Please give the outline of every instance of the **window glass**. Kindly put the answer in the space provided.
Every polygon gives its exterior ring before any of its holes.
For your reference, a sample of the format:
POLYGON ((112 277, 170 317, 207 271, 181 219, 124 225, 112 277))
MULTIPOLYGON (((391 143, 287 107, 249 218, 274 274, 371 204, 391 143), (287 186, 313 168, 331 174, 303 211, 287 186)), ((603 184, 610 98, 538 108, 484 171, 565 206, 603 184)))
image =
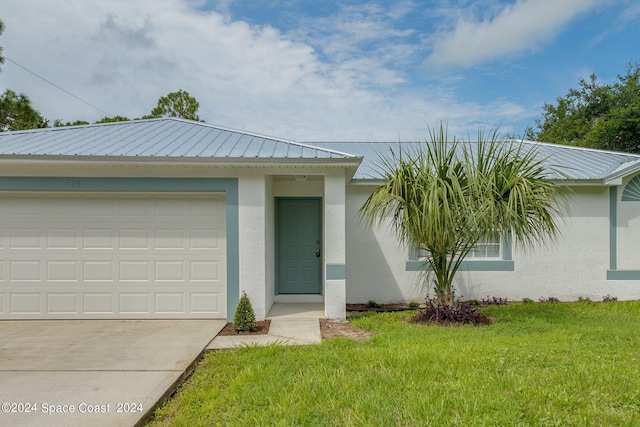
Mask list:
MULTIPOLYGON (((489 239, 478 242, 471 250, 465 259, 471 260, 494 259, 500 259, 501 256, 500 245, 501 247, 499 235, 489 239)), ((425 249, 421 249, 416 253, 416 258, 418 261, 422 261, 426 259, 429 253, 429 251, 425 249)))

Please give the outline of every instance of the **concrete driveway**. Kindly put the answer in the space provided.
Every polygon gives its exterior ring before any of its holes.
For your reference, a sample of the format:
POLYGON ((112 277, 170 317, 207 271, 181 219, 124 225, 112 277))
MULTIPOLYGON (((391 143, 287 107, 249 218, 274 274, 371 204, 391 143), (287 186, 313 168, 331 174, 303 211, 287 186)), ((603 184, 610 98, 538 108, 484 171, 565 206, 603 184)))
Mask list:
POLYGON ((199 355, 227 322, 223 320, 135 320, 28 321, 0 321, 0 425, 25 426, 134 426, 148 415, 156 403, 172 390, 174 385, 181 380, 199 355))

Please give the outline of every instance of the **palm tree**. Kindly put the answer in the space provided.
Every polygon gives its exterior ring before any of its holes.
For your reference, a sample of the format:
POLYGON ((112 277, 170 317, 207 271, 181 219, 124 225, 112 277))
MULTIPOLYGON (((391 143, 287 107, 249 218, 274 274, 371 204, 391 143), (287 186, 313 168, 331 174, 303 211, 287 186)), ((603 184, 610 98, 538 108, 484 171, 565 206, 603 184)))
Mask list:
POLYGON ((432 277, 435 294, 440 304, 451 305, 454 301, 453 280, 464 259, 480 241, 509 236, 524 248, 558 235, 559 230, 555 219, 565 211, 564 193, 550 178, 552 173, 561 173, 554 168, 544 167, 542 159, 522 144, 502 139, 496 130, 486 136, 480 129, 477 142, 462 142, 455 138, 449 142, 446 129, 441 125, 439 129, 429 129, 430 138, 420 150, 392 152, 390 158, 382 158, 381 168, 383 175, 382 181, 360 209, 361 218, 371 227, 390 220, 401 241, 416 251, 426 252, 424 284, 429 287, 432 277))

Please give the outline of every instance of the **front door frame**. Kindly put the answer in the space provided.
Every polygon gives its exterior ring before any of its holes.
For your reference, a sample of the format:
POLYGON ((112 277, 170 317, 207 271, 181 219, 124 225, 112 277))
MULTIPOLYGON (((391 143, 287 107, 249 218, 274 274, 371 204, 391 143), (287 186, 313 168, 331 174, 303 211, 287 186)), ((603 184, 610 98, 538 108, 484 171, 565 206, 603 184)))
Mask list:
POLYGON ((275 295, 308 296, 322 296, 324 293, 324 279, 323 275, 324 255, 324 227, 323 220, 324 212, 323 197, 292 197, 285 196, 281 197, 275 197, 275 247, 275 254, 274 258, 275 262, 274 268, 275 278, 275 295), (321 254, 320 259, 320 264, 318 267, 318 282, 319 293, 280 293, 280 279, 279 281, 280 259, 279 251, 280 247, 279 228, 279 202, 282 200, 315 200, 319 202, 318 211, 318 216, 319 242, 320 240, 319 249, 321 254))

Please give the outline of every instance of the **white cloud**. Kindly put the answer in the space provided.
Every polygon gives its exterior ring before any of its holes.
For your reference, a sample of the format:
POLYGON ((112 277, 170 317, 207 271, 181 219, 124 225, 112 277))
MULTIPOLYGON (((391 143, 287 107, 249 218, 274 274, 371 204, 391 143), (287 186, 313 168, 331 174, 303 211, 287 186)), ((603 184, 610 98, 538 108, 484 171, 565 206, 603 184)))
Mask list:
POLYGON ((536 50, 556 36, 575 17, 594 8, 603 2, 597 0, 519 0, 514 4, 506 6, 502 11, 492 18, 479 19, 465 16, 459 18, 452 31, 447 31, 438 35, 434 43, 432 52, 427 59, 427 64, 436 66, 449 65, 468 67, 496 59, 536 50))
MULTIPOLYGON (((463 102, 449 91, 434 87, 417 89, 409 86, 406 75, 398 65, 415 53, 416 47, 405 39, 409 31, 395 29, 390 21, 410 10, 408 3, 401 9, 372 9, 352 27, 340 20, 341 32, 327 32, 317 44, 269 26, 254 26, 221 12, 202 10, 203 3, 184 0, 136 0, 43 2, 38 0, 4 0, 2 10, 6 30, 0 41, 7 56, 111 114, 138 117, 148 113, 163 94, 180 89, 186 90, 200 101, 200 117, 209 123, 293 139, 390 140, 420 138, 426 125, 449 119, 461 128, 479 121, 512 119, 524 115, 522 108, 500 101, 486 105, 463 102), (359 44, 374 43, 373 49, 360 50, 359 44)), ((9 63, 4 63, 0 81, 2 85, 28 95, 37 109, 50 119, 96 121, 104 115, 9 63)))
POLYGON ((626 7, 624 8, 620 16, 623 21, 630 22, 637 21, 640 17, 640 4, 635 3, 631 3, 626 7))

